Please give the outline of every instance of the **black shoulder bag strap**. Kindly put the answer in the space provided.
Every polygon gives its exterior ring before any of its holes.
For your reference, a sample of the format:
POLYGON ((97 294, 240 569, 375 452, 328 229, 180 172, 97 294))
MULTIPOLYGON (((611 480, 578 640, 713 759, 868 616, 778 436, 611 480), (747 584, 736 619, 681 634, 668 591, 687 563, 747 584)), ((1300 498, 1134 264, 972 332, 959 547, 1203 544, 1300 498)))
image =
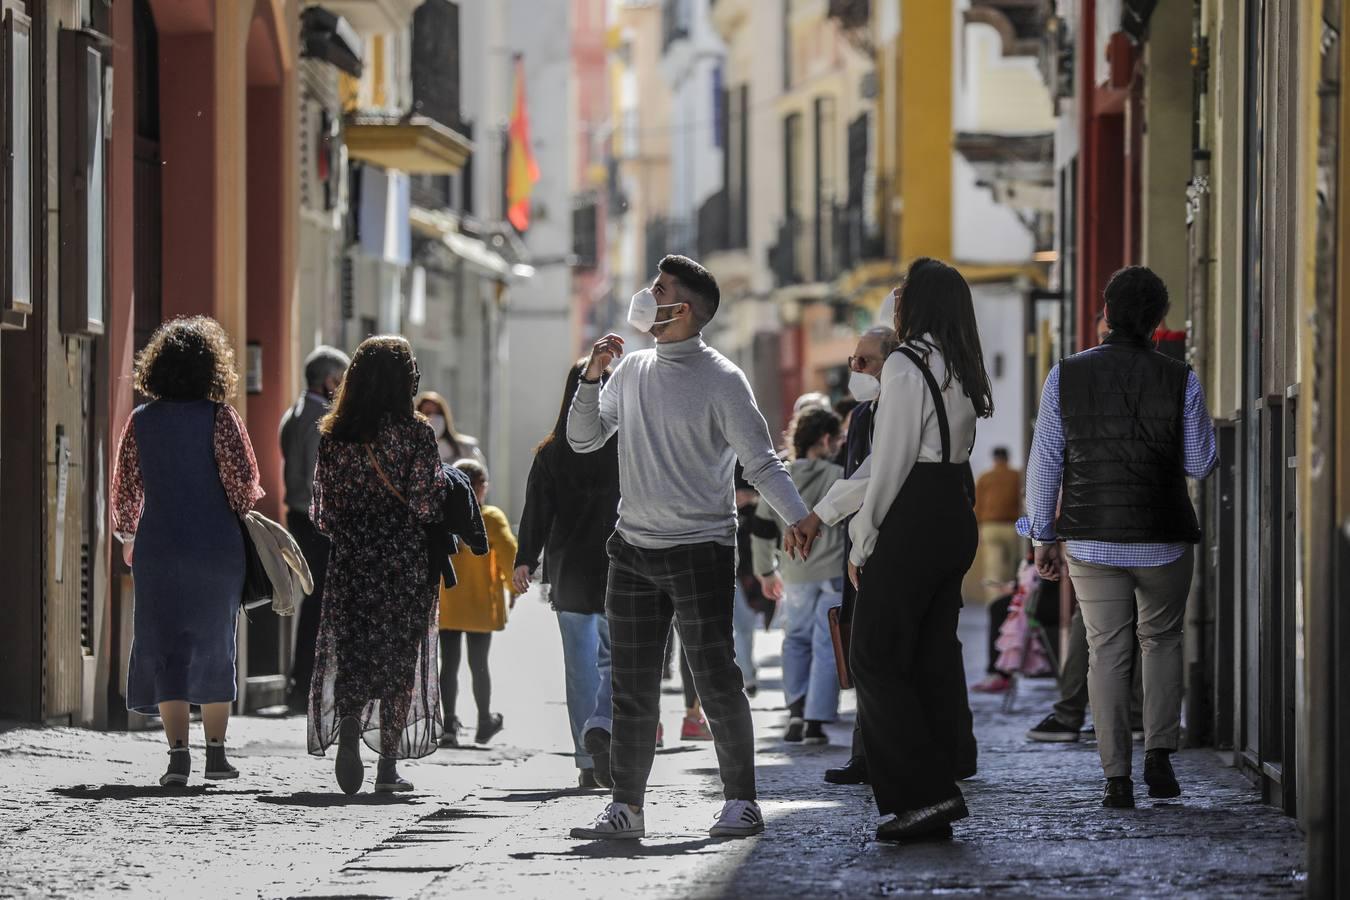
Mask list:
POLYGON ((924 377, 934 401, 941 439, 942 449, 942 460, 944 464, 950 463, 950 431, 944 402, 941 391, 931 371, 919 355, 909 348, 902 346, 896 350, 910 359, 919 369, 924 377))

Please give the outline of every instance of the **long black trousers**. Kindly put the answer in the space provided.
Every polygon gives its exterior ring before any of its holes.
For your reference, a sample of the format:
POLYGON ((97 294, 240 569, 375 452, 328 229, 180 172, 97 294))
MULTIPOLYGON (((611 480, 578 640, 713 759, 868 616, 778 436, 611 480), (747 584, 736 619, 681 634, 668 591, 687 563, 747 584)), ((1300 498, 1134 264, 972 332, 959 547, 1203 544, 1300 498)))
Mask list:
POLYGON ((288 702, 293 708, 304 708, 310 691, 318 633, 321 617, 330 543, 329 539, 318 531, 308 515, 289 509, 286 514, 286 526, 295 539, 310 570, 314 587, 313 592, 302 600, 296 625, 296 640, 288 702))
POLYGON ((889 814, 925 807, 960 794, 955 782, 964 753, 972 752, 963 735, 969 734, 970 712, 967 703, 957 628, 961 604, 961 583, 974 558, 979 535, 965 491, 959 464, 917 463, 883 522, 878 541, 863 572, 854 618, 851 656, 869 775, 879 812, 889 814))
POLYGON ((453 630, 443 630, 439 632, 440 646, 440 689, 445 726, 448 731, 456 717, 456 709, 458 690, 458 675, 461 657, 461 635, 467 644, 473 694, 480 724, 486 721, 491 715, 491 681, 489 665, 489 655, 492 637, 492 632, 464 632, 453 630))

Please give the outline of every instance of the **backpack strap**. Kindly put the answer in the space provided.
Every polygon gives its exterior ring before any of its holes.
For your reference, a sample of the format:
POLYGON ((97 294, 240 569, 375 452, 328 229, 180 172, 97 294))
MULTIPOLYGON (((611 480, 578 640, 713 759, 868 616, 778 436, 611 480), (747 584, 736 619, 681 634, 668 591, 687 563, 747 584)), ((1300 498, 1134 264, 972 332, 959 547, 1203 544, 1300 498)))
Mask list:
POLYGON ((930 369, 918 354, 907 346, 900 346, 896 351, 908 357, 919 369, 926 381, 934 401, 942 445, 942 461, 945 465, 950 462, 950 431, 944 402, 941 391, 930 369))

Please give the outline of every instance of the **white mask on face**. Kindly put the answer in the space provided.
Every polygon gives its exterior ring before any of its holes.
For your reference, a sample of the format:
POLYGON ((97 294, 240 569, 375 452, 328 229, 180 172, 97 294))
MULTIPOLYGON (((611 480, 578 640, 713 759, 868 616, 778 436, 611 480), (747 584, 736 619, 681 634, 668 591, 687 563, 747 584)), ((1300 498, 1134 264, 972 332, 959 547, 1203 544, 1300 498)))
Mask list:
POLYGON ((850 394, 856 399, 863 402, 874 400, 879 396, 880 388, 879 380, 875 376, 862 372, 852 371, 849 376, 848 385, 850 394))
POLYGON ((428 424, 432 427, 434 432, 438 438, 445 434, 446 426, 445 420, 443 416, 438 414, 427 415, 428 424))
POLYGON ((654 326, 659 324, 663 325, 667 322, 657 323, 656 318, 659 309, 684 305, 680 303, 664 304, 658 304, 655 296, 651 290, 645 288, 632 296, 627 318, 628 324, 641 333, 650 334, 654 326))

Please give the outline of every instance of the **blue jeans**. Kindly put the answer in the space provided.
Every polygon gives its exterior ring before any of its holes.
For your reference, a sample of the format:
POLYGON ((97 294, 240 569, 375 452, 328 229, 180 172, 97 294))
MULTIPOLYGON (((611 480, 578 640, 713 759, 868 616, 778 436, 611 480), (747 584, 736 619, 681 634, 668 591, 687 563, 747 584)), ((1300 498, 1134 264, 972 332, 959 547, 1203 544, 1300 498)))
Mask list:
POLYGON ((789 706, 805 697, 805 720, 831 722, 837 718, 840 690, 827 611, 842 604, 843 579, 839 577, 823 581, 786 585, 783 603, 785 618, 785 635, 782 653, 782 665, 785 697, 789 706))
POLYGON ((605 615, 558 611, 557 616, 563 641, 566 701, 574 745, 577 768, 593 768, 592 757, 585 752, 583 740, 585 733, 593 727, 612 732, 612 705, 611 650, 608 624, 605 615))
POLYGON ((735 589, 733 617, 733 628, 736 662, 742 673, 746 686, 757 685, 757 672, 753 657, 754 635, 760 616, 750 607, 748 600, 738 582, 735 589))

